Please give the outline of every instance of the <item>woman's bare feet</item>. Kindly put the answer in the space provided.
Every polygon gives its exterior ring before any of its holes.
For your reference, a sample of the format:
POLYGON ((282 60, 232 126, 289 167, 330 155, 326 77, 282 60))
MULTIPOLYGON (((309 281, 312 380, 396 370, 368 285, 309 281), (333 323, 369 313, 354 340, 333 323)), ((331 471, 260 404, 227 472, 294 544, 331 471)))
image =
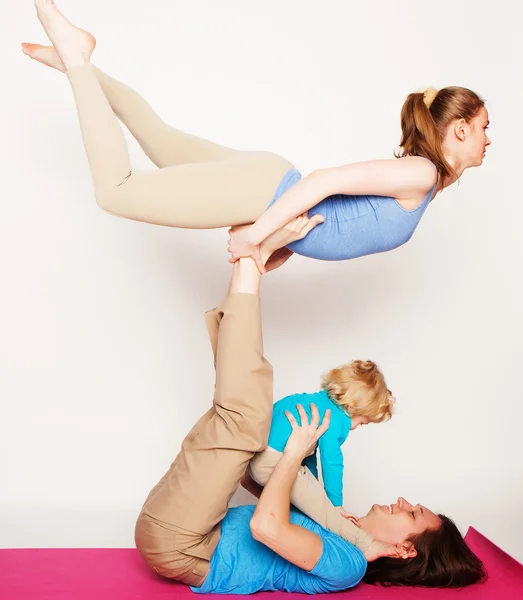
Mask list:
POLYGON ((63 64, 66 70, 88 63, 96 44, 96 40, 90 33, 78 28, 69 22, 61 12, 56 7, 53 0, 35 0, 35 5, 38 17, 63 64))
POLYGON ((65 67, 56 50, 53 46, 43 46, 38 44, 26 43, 22 43, 22 52, 31 58, 45 65, 53 68, 65 73, 66 71, 65 67))

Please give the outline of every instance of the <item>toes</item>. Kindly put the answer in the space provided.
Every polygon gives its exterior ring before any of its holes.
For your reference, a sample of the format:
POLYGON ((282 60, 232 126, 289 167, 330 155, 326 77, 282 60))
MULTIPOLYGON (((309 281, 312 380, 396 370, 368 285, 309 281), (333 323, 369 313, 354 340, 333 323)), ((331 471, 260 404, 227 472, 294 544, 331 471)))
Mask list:
POLYGON ((22 43, 22 51, 26 54, 30 56, 32 56, 40 49, 45 48, 39 44, 31 43, 22 43))
POLYGON ((44 8, 47 6, 51 6, 55 5, 54 0, 35 0, 35 7, 38 8, 44 8))

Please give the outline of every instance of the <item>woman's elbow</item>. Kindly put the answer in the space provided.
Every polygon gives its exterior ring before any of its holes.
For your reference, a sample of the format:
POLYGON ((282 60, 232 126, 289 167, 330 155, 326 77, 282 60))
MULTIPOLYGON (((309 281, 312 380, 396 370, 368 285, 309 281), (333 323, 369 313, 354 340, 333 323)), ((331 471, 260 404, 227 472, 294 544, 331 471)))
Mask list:
POLYGON ((326 168, 321 169, 317 169, 313 171, 304 178, 312 193, 316 196, 323 199, 330 194, 333 184, 333 178, 330 170, 326 168))
POLYGON ((325 176, 325 169, 316 169, 312 171, 311 171, 304 179, 308 181, 309 183, 317 185, 325 176))

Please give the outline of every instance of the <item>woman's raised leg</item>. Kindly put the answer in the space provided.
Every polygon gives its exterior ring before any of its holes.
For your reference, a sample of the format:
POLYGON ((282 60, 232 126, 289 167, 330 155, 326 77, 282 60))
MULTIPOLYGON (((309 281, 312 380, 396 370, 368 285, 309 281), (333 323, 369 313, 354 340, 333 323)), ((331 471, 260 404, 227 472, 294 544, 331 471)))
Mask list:
MULTIPOLYGON (((108 75, 99 69, 93 67, 103 92, 115 114, 128 129, 154 164, 160 168, 181 164, 225 159, 241 152, 179 130, 166 124, 143 97, 133 89, 108 75)), ((51 46, 23 43, 22 48, 24 53, 33 59, 64 73, 66 69, 55 48, 51 46)))
MULTIPOLYGON (((66 69, 74 92, 85 147, 92 173, 97 201, 102 208, 110 213, 137 220, 164 225, 194 228, 211 228, 253 222, 265 210, 283 176, 292 166, 288 161, 274 154, 265 152, 235 152, 203 162, 189 162, 148 172, 132 172, 124 137, 110 104, 104 93, 95 69, 89 62, 94 43, 93 37, 72 25, 56 8, 52 0, 36 0, 39 17, 66 69)), ((193 148, 199 146, 196 138, 193 148)))

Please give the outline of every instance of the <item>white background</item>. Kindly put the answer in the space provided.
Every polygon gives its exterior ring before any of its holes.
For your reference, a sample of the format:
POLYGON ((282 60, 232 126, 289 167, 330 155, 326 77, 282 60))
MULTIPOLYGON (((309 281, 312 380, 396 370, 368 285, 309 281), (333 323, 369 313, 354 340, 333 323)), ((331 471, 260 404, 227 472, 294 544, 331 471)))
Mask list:
MULTIPOLYGON (((482 168, 469 171, 430 206, 413 239, 397 251, 347 262, 327 263, 296 257, 263 282, 263 303, 266 353, 275 368, 275 396, 317 389, 321 372, 351 358, 372 358, 382 367, 399 404, 392 422, 355 431, 346 443, 346 508, 362 515, 372 502, 391 503, 400 495, 452 516, 463 531, 471 524, 519 560, 523 560, 522 325, 523 286, 521 236, 523 221, 521 170, 522 49, 518 3, 507 1, 366 1, 194 1, 65 0, 59 5, 73 22, 93 32, 99 41, 93 60, 102 69, 139 90, 170 124, 236 148, 273 150, 287 157, 305 174, 316 168, 366 159, 391 157, 399 138, 399 111, 406 94, 430 86, 463 85, 487 98, 492 144, 482 168)), ((228 276, 225 231, 184 231, 136 223, 107 215, 97 208, 67 77, 21 55, 20 41, 47 42, 30 1, 1 3, 2 92, 0 96, 1 141, 0 286, 0 545, 5 546, 133 546, 134 519, 147 493, 169 465, 187 431, 211 401, 213 382, 212 360, 202 316, 225 292, 228 276)), ((134 167, 153 167, 129 137, 134 167)))

